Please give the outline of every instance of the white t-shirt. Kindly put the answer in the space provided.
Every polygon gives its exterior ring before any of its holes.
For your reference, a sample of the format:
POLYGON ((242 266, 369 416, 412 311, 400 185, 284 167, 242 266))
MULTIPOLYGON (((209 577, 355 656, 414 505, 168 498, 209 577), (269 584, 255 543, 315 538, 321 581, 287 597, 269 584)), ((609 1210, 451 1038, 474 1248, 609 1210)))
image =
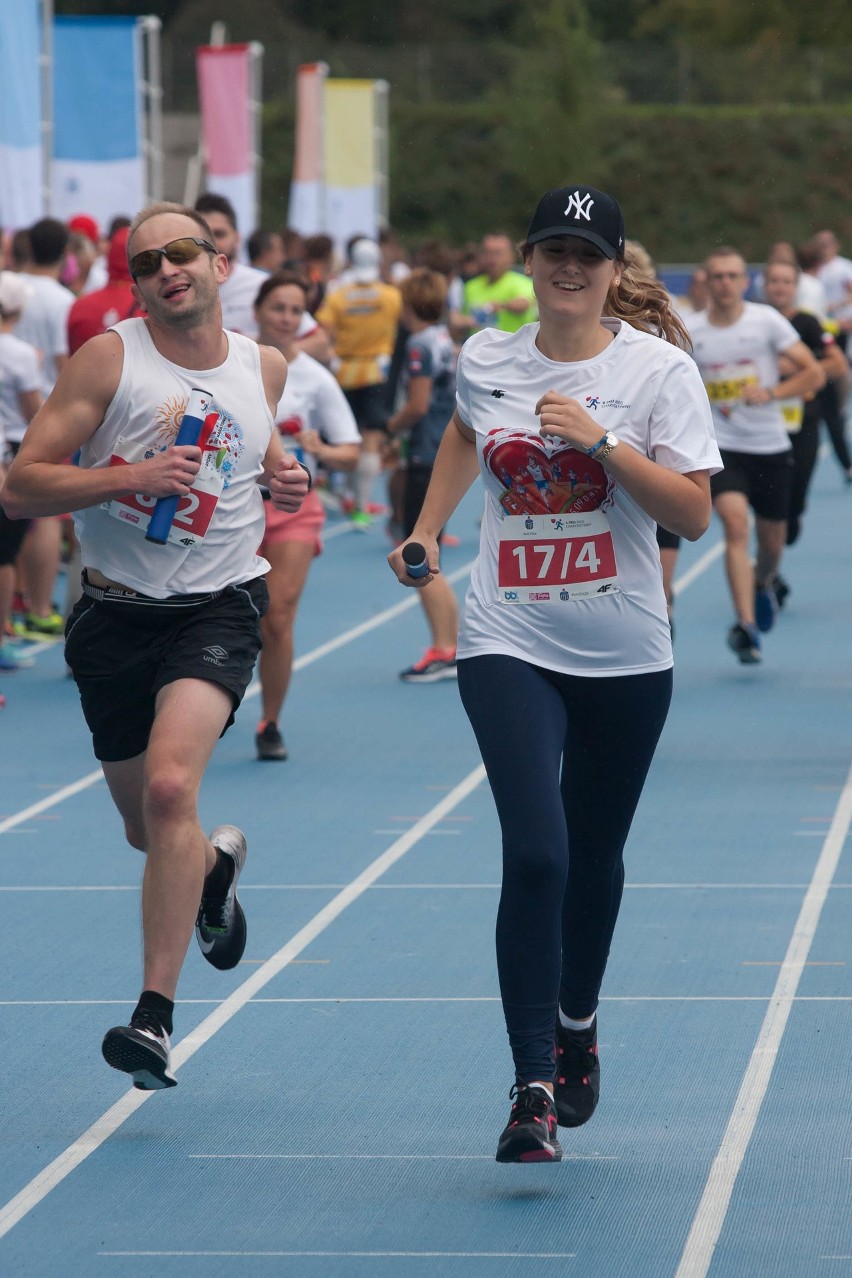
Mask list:
POLYGON ((492 328, 474 335, 463 346, 457 372, 457 404, 460 417, 476 431, 480 470, 486 491, 479 557, 471 575, 457 651, 460 658, 486 654, 510 655, 556 671, 588 676, 610 676, 669 669, 673 660, 654 520, 586 453, 540 436, 535 404, 549 388, 575 399, 606 430, 651 459, 679 473, 721 469, 707 397, 693 362, 685 353, 665 341, 608 318, 601 323, 615 335, 605 350, 590 360, 567 363, 548 360, 535 345, 539 324, 528 324, 512 335, 492 328), (568 555, 573 562, 564 583, 547 584, 531 602, 514 602, 524 591, 502 586, 505 560, 534 584, 547 574, 559 578, 568 555), (521 548, 512 538, 513 527, 534 524, 533 545, 521 548), (610 570, 601 589, 594 584, 603 566, 596 558, 603 543, 607 543, 610 570), (582 533, 573 541, 573 527, 592 526, 591 541, 582 533), (573 544, 558 539, 567 527, 573 544), (575 594, 576 578, 586 577, 575 594))
POLYGON ((23 440, 27 423, 21 411, 20 394, 40 389, 40 382, 38 354, 32 346, 10 333, 1 333, 0 338, 0 461, 5 451, 4 442, 19 443, 23 440))
POLYGON ((293 451, 315 479, 317 471, 316 457, 298 447, 293 441, 294 436, 304 430, 315 430, 327 444, 335 445, 362 442, 352 411, 336 379, 331 372, 306 353, 300 351, 288 364, 288 372, 284 392, 275 412, 275 423, 282 436, 282 443, 287 451, 293 451))
POLYGON ((742 391, 747 385, 774 387, 778 382, 778 356, 801 340, 792 325, 774 308, 764 304, 744 302, 741 317, 731 325, 720 326, 710 323, 708 312, 702 312, 689 319, 688 326, 693 345, 693 357, 699 369, 711 403, 716 440, 721 448, 744 453, 766 455, 787 451, 790 445, 782 410, 778 401, 755 405, 742 402, 742 391))
POLYGON ((15 335, 36 348, 41 358, 40 388, 45 396, 50 395, 58 375, 56 356, 67 356, 69 351, 67 329, 68 313, 75 299, 74 294, 51 276, 22 273, 22 278, 30 288, 31 292, 15 330, 15 335))
POLYGON ((802 271, 799 277, 795 303, 796 309, 812 314, 822 321, 826 318, 828 309, 827 296, 824 286, 817 276, 802 271))
POLYGON ((828 313, 834 317, 844 317, 852 313, 852 260, 838 255, 820 267, 817 272, 817 277, 824 287, 827 301, 828 313))

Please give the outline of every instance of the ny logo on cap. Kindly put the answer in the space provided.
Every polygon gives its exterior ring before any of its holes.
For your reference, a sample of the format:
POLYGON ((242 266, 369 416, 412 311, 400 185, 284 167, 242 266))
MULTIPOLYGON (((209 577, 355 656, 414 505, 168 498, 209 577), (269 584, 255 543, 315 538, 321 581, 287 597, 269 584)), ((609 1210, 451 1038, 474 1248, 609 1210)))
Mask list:
POLYGON ((583 217, 590 222, 590 211, 594 202, 590 194, 581 197, 579 190, 577 190, 570 196, 568 204, 564 211, 564 216, 574 215, 575 219, 583 217))

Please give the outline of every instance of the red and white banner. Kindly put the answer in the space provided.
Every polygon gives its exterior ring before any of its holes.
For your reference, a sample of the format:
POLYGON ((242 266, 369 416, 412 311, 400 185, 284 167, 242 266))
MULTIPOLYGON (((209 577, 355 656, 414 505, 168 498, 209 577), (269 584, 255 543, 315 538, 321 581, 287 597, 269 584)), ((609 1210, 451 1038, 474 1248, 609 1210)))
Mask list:
POLYGON ((196 65, 202 124, 202 135, 207 175, 206 190, 228 197, 235 209, 239 229, 244 239, 258 226, 258 163, 259 77, 262 46, 253 43, 199 47, 196 52, 196 65))

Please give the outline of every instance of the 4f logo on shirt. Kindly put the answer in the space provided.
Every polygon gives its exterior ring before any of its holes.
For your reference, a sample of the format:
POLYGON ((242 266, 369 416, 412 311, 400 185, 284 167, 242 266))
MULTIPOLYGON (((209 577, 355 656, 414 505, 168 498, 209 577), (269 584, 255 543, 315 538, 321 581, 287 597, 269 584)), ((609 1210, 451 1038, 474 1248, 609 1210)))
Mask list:
POLYGON ((590 195, 581 196, 578 189, 570 197, 567 206, 563 213, 567 217, 572 215, 577 220, 582 217, 590 222, 590 211, 593 206, 594 201, 590 195))

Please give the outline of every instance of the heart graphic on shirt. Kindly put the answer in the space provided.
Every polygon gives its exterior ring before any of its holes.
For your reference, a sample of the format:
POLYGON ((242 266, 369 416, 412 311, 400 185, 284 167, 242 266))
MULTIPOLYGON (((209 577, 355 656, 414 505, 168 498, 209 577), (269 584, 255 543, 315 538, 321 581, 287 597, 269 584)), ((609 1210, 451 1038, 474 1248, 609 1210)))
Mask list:
POLYGON ((483 461, 502 489, 498 500, 508 515, 581 513, 599 508, 606 497, 608 478, 601 464, 573 446, 555 441, 547 442, 537 436, 517 430, 500 429, 490 432, 483 449, 483 461))

